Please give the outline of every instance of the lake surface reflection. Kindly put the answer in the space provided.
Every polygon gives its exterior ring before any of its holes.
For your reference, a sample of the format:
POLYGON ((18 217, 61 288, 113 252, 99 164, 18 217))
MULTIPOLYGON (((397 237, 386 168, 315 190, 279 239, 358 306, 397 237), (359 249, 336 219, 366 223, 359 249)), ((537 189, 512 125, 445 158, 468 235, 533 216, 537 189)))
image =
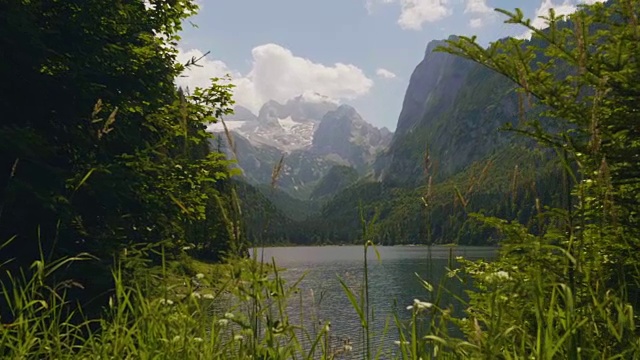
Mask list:
MULTIPOLYGON (((335 343, 341 343, 342 339, 351 338, 355 353, 353 358, 359 358, 358 352, 361 348, 362 331, 358 315, 351 305, 337 278, 342 278, 357 295, 363 283, 364 267, 364 250, 362 246, 325 246, 323 247, 280 247, 257 249, 258 260, 264 255, 264 262, 270 262, 273 258, 278 266, 286 269, 280 275, 291 283, 304 276, 299 286, 300 292, 298 299, 293 299, 289 309, 290 321, 295 324, 301 324, 308 329, 316 327, 320 323, 331 322, 331 332, 335 343)), ((393 341, 399 339, 392 315, 395 310, 401 320, 408 321, 412 315, 406 308, 415 298, 425 301, 433 301, 430 293, 425 290, 416 275, 436 286, 446 275, 451 257, 455 267, 455 256, 462 256, 468 259, 492 259, 496 254, 496 248, 480 247, 457 247, 435 246, 430 248, 423 246, 395 246, 391 247, 377 247, 380 257, 380 262, 372 248, 368 250, 370 306, 374 309, 373 331, 375 335, 374 350, 381 346, 386 349, 394 347, 393 341), (386 320, 389 320, 388 333, 383 335, 386 320)), ((454 296, 464 296, 464 291, 470 286, 454 279, 449 279, 445 285, 450 294, 443 296, 443 304, 454 303, 454 296)))

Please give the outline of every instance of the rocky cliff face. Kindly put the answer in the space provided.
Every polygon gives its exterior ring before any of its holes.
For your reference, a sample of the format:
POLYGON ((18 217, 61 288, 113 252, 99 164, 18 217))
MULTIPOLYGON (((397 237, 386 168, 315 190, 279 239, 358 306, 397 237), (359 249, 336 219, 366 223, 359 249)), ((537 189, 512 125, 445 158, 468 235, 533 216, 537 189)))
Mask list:
POLYGON ((509 140, 510 135, 498 130, 504 123, 517 121, 517 98, 513 84, 501 75, 492 72, 477 64, 462 58, 445 53, 432 51, 439 45, 444 45, 444 41, 435 41, 428 44, 424 58, 416 68, 412 74, 394 136, 388 151, 378 157, 374 166, 378 179, 401 186, 413 186, 424 180, 423 159, 427 148, 437 176, 446 177, 483 158, 509 140))
POLYGON ((398 120, 396 132, 400 138, 420 123, 423 116, 427 111, 433 112, 451 105, 469 71, 474 66, 471 62, 451 55, 433 51, 436 47, 447 44, 443 41, 431 41, 427 46, 423 60, 419 63, 412 73, 409 85, 406 91, 402 109, 398 120))
POLYGON ((242 170, 244 179, 252 185, 271 185, 273 169, 284 155, 284 163, 276 182, 277 187, 298 198, 307 199, 318 180, 328 173, 333 166, 346 164, 339 159, 315 155, 305 150, 295 150, 287 153, 276 147, 264 144, 256 144, 236 132, 231 133, 236 149, 236 154, 231 153, 225 133, 216 133, 216 140, 212 142, 213 147, 220 146, 223 151, 227 153, 229 157, 235 159, 238 167, 242 170))
POLYGON ((378 153, 387 147, 391 140, 391 133, 386 129, 381 130, 364 121, 353 107, 346 105, 342 105, 335 110, 326 113, 315 132, 312 143, 311 152, 320 155, 336 155, 358 170, 363 171, 372 163, 378 153))
POLYGON ((246 121, 240 126, 233 129, 254 144, 262 144, 278 148, 287 153, 297 150, 305 149, 310 147, 313 135, 323 115, 327 112, 336 109, 337 105, 332 102, 315 98, 310 101, 301 95, 283 104, 273 101, 269 101, 263 105, 254 121, 246 121))

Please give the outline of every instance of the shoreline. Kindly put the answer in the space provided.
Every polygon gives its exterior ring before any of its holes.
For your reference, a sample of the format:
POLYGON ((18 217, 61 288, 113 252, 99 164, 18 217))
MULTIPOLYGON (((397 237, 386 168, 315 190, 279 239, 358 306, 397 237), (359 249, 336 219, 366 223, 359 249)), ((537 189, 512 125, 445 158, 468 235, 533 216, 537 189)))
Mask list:
MULTIPOLYGON (((457 247, 474 248, 499 249, 501 245, 470 245, 448 244, 436 244, 432 245, 424 244, 397 244, 393 245, 373 245, 378 248, 381 247, 417 247, 422 248, 426 247, 449 248, 459 248, 457 247)), ((360 247, 365 246, 362 244, 270 244, 272 245, 254 246, 250 246, 249 249, 272 248, 284 248, 291 247, 289 248, 306 247, 360 247)))

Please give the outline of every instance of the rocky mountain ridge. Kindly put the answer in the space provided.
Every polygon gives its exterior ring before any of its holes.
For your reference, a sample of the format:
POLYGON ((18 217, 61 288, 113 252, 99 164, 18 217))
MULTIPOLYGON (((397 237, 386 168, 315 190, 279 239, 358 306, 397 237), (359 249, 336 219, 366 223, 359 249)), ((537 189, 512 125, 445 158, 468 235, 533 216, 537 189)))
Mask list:
POLYGON ((386 128, 379 129, 365 121, 354 108, 348 105, 340 105, 318 96, 310 97, 301 95, 282 104, 272 100, 263 105, 257 115, 243 107, 237 107, 235 113, 225 119, 225 124, 233 139, 236 149, 235 154, 231 153, 222 123, 212 124, 208 130, 217 133, 222 146, 230 156, 237 156, 238 166, 243 170, 245 178, 252 184, 267 184, 271 183, 272 169, 284 155, 284 161, 278 185, 295 197, 306 198, 311 194, 314 185, 334 166, 352 166, 358 173, 363 174, 367 172, 379 153, 388 147, 393 134, 386 128))

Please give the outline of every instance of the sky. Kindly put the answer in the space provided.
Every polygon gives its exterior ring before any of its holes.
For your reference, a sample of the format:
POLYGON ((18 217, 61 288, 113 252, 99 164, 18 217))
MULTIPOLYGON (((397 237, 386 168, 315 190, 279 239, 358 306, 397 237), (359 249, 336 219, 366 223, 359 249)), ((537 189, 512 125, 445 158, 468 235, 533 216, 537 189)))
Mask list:
POLYGON ((284 102, 301 94, 320 94, 336 101, 354 106, 364 119, 377 126, 394 130, 411 74, 423 57, 427 44, 433 40, 444 39, 451 35, 476 35, 483 45, 506 36, 527 36, 526 29, 516 25, 504 24, 505 16, 494 11, 495 7, 513 11, 517 7, 539 27, 545 23, 538 16, 547 15, 550 8, 554 8, 557 14, 572 13, 580 2, 592 3, 599 0, 199 0, 200 12, 185 23, 180 43, 178 60, 184 63, 189 59, 210 53, 178 79, 178 85, 191 88, 208 86, 210 78, 230 75, 234 87, 234 101, 256 113, 267 100, 284 102))

